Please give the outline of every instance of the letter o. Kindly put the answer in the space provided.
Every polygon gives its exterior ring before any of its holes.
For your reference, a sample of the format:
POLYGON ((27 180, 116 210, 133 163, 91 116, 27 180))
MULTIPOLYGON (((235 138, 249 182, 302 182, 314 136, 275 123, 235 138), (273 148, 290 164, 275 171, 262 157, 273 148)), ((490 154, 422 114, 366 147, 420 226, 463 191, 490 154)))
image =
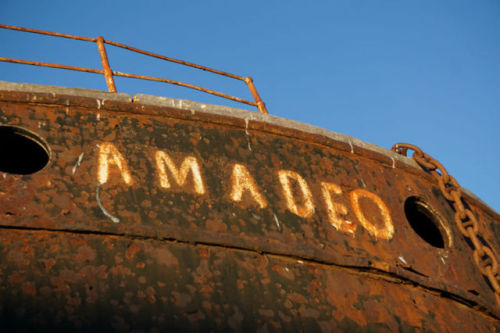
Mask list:
POLYGON ((356 189, 352 191, 351 190, 350 195, 351 203, 355 214, 358 219, 363 226, 370 234, 376 238, 391 239, 394 233, 394 228, 389 209, 385 204, 380 197, 373 193, 363 189, 356 189), (361 209, 359 200, 362 198, 366 198, 372 200, 376 205, 379 209, 384 222, 382 227, 377 226, 371 221, 367 218, 361 209))

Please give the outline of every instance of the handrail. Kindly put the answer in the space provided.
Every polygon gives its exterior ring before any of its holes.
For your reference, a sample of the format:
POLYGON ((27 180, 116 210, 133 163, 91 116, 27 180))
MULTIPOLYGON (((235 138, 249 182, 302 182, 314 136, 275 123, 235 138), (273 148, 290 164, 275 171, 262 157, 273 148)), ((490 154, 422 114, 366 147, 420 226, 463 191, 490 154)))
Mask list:
POLYGON ((93 42, 97 43, 103 69, 97 69, 65 65, 34 61, 0 57, 0 61, 5 62, 63 69, 100 74, 104 75, 109 92, 116 92, 114 80, 114 76, 118 76, 153 81, 168 83, 197 90, 224 98, 234 101, 254 106, 262 113, 268 113, 265 104, 261 99, 254 85, 251 77, 244 77, 185 61, 157 54, 120 43, 108 40, 106 40, 101 36, 94 38, 72 35, 22 27, 0 24, 0 28, 46 35, 57 37, 73 39, 82 41, 93 42), (105 46, 106 44, 125 49, 134 52, 202 70, 242 81, 246 83, 255 101, 254 102, 220 92, 195 85, 175 80, 143 75, 113 71, 110 66, 105 46))

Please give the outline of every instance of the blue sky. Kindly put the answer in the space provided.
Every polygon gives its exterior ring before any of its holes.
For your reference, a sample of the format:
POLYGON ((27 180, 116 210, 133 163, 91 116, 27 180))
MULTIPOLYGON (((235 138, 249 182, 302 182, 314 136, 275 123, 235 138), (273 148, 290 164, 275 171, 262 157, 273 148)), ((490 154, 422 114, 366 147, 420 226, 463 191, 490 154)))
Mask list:
MULTIPOLYGON (((498 212, 500 208, 499 186, 500 142, 500 2, 495 0, 463 1, 392 1, 386 0, 370 1, 255 1, 39 1, 2 0, 0 4, 0 23, 93 37, 100 35, 107 39, 245 76, 251 75, 271 114, 319 126, 388 148, 395 142, 408 142, 416 144, 441 161, 462 185, 472 191, 498 212)), ((93 44, 0 30, 1 56, 100 68, 100 60, 93 44)), ((164 77, 201 85, 249 99, 250 94, 241 82, 131 54, 107 47, 113 70, 164 77)), ((97 75, 0 63, 0 80, 102 89, 106 89, 104 79, 97 75)), ((221 99, 177 87, 128 79, 116 79, 117 90, 129 93, 145 93, 241 107, 221 99)))

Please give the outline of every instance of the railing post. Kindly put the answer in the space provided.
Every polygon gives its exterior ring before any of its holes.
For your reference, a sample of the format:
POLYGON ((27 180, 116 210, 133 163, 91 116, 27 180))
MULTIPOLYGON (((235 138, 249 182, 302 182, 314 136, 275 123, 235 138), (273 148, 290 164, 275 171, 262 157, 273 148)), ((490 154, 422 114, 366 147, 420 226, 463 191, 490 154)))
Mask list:
POLYGON ((103 38, 102 36, 98 36, 96 39, 96 43, 97 43, 100 55, 102 65, 104 72, 104 74, 108 89, 109 92, 116 92, 116 89, 113 77, 113 74, 109 64, 103 38))
POLYGON ((245 80, 251 92, 259 110, 261 113, 268 114, 265 104, 261 99, 253 83, 253 81, 251 77, 246 77, 245 80))

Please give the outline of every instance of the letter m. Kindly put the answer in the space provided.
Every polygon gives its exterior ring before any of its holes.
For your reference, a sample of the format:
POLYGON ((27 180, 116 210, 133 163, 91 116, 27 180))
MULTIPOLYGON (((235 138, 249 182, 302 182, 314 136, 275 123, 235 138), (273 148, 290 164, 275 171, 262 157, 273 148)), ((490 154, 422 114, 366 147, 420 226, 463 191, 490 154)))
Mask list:
POLYGON ((179 169, 168 155, 168 154, 162 151, 156 151, 156 163, 161 187, 166 188, 170 188, 171 184, 168 177, 167 170, 168 169, 173 178, 178 185, 183 187, 186 182, 190 170, 193 177, 194 189, 195 193, 204 194, 205 190, 202 179, 198 162, 194 156, 188 156, 184 159, 179 169))

